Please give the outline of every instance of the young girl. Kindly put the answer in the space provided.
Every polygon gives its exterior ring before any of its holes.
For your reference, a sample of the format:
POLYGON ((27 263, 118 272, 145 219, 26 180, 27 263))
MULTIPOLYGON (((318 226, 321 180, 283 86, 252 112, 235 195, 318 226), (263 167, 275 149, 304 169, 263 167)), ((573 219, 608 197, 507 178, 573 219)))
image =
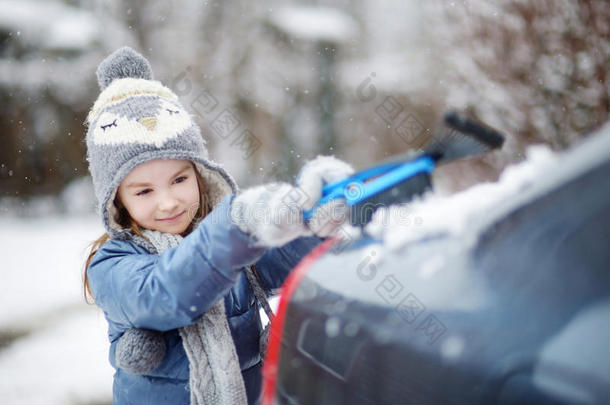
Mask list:
POLYGON ((98 82, 102 91, 87 118, 87 157, 101 216, 107 233, 94 243, 85 268, 85 288, 104 313, 109 324, 110 362, 116 370, 113 388, 113 404, 253 404, 259 401, 261 378, 261 325, 256 304, 279 287, 295 264, 325 237, 335 233, 347 218, 340 204, 328 205, 318 210, 311 221, 304 224, 302 210, 311 208, 320 197, 322 185, 348 176, 354 169, 333 157, 321 156, 307 163, 297 177, 296 187, 283 183, 254 187, 239 194, 233 178, 219 165, 208 158, 204 140, 198 128, 172 91, 153 79, 148 60, 129 48, 121 48, 105 59, 97 69, 98 82))

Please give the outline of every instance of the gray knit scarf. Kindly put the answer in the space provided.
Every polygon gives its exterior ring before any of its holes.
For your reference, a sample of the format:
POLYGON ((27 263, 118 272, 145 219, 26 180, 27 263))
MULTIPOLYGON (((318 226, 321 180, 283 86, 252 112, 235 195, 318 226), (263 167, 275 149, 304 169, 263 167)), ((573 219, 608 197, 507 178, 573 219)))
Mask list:
MULTIPOLYGON (((245 387, 234 342, 230 330, 225 310, 224 299, 220 299, 194 324, 180 328, 179 331, 189 363, 190 404, 195 405, 213 404, 218 405, 247 405, 247 399, 245 387)), ((177 246, 183 239, 180 235, 165 233, 159 231, 143 230, 143 234, 156 249, 158 254, 171 247, 177 246)))

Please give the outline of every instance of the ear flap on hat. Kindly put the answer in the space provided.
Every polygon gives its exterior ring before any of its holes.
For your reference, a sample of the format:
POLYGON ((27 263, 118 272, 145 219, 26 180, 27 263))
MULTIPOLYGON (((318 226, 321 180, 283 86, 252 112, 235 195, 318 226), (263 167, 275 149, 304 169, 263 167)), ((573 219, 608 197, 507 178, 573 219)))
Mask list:
POLYGON ((152 80, 152 69, 147 59, 129 47, 122 47, 111 54, 100 63, 96 72, 99 86, 102 92, 114 79, 129 78, 139 78, 148 80, 152 80))

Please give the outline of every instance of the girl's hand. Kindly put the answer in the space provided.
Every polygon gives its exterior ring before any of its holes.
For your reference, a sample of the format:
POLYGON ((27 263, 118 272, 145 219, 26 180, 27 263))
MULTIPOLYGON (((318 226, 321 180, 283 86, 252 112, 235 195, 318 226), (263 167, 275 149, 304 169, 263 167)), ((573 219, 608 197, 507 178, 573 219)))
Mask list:
POLYGON ((233 200, 231 210, 231 221, 243 231, 252 237, 252 245, 269 247, 280 246, 301 236, 312 235, 304 224, 301 205, 303 196, 296 188, 286 183, 271 183, 246 189, 233 200))
POLYGON ((305 164, 297 176, 296 187, 286 183, 272 183, 247 189, 234 199, 231 211, 231 219, 241 230, 251 235, 254 240, 254 244, 269 247, 280 246, 302 236, 308 236, 314 234, 323 237, 332 235, 348 218, 349 212, 344 201, 338 200, 333 201, 318 208, 311 219, 305 224, 302 211, 307 209, 311 209, 321 196, 323 184, 340 180, 355 172, 350 165, 331 156, 319 156, 313 160, 305 164))
MULTIPOLYGON (((308 196, 303 208, 307 210, 311 209, 314 205, 322 196, 322 189, 324 185, 339 181, 349 176, 355 172, 351 165, 332 156, 324 156, 320 155, 304 165, 297 176, 296 184, 299 189, 308 196)), ((326 237, 334 235, 339 228, 349 219, 349 209, 344 199, 332 200, 316 209, 313 215, 306 224, 318 237, 326 237)))

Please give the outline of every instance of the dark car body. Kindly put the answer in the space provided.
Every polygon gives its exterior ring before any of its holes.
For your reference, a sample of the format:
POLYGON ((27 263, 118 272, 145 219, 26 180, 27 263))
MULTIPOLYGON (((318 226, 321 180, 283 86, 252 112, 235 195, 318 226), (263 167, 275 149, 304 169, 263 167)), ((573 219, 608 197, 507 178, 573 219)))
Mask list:
POLYGON ((460 235, 442 234, 406 244, 394 252, 384 248, 382 241, 367 237, 345 244, 329 242, 303 260, 285 286, 277 324, 273 325, 271 345, 264 373, 266 403, 293 404, 610 404, 610 130, 605 131, 561 157, 552 170, 542 173, 534 185, 473 219, 468 231, 460 235))

